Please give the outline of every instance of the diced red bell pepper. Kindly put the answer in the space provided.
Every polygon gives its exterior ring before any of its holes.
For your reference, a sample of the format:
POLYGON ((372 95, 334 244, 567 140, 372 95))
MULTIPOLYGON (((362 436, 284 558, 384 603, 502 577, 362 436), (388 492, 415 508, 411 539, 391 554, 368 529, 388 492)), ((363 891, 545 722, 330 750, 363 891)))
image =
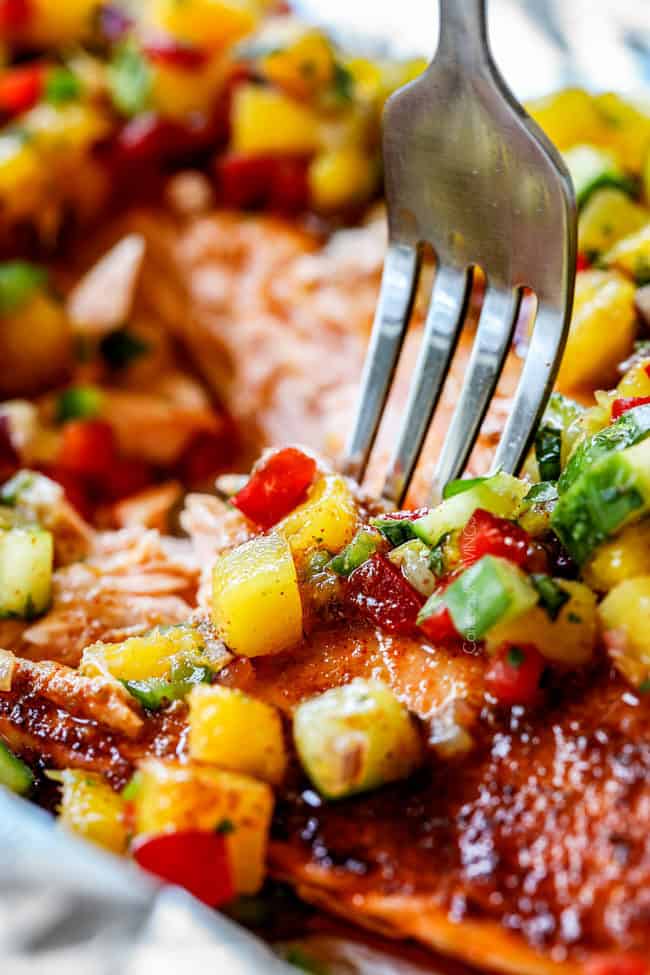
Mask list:
POLYGON ((586 964, 584 970, 586 975, 647 975, 650 971, 650 963, 640 956, 629 954, 603 954, 592 957, 586 964))
POLYGON ((62 440, 57 463, 58 467, 87 478, 101 478, 110 472, 117 460, 117 449, 114 431, 108 422, 96 419, 74 420, 63 425, 62 440))
POLYGON ((520 567, 525 565, 531 539, 527 532, 512 522, 497 516, 483 509, 476 509, 462 531, 459 540, 460 555, 465 565, 469 566, 486 555, 490 555, 506 558, 520 567))
POLYGON ((546 665, 544 658, 532 644, 516 645, 505 644, 500 648, 488 667, 485 677, 486 688, 500 703, 508 706, 532 704, 538 695, 541 678, 546 665))
POLYGON ((414 589, 401 573, 400 569, 382 554, 376 554, 351 573, 348 580, 347 598, 364 616, 385 630, 396 633, 412 633, 416 626, 417 616, 425 600, 418 591, 414 589))
POLYGON ((88 488, 83 478, 71 471, 58 467, 44 469, 44 473, 63 487, 66 499, 86 521, 91 521, 93 517, 93 506, 88 488))
POLYGON ((585 254, 581 253, 578 253, 577 258, 577 262, 576 267, 578 272, 588 269, 591 265, 591 263, 585 254))
POLYGON ((111 466, 103 475, 99 486, 101 495, 110 501, 119 501, 143 490, 153 483, 153 472, 150 466, 144 461, 137 458, 116 457, 111 466))
POLYGON ((0 112, 10 116, 14 116, 27 111, 39 101, 43 93, 46 68, 41 64, 20 66, 8 69, 0 77, 0 112))
POLYGON ((613 401, 611 409, 611 416, 612 422, 616 420, 626 412, 636 407, 644 405, 650 404, 650 396, 642 396, 640 397, 629 397, 619 398, 613 401))
POLYGON ((306 207, 309 196, 306 159, 294 156, 254 155, 231 153, 217 160, 216 167, 217 181, 223 205, 238 209, 269 206, 274 209, 286 212, 295 212, 306 207))
POLYGON ((178 476, 185 485, 194 488, 204 485, 212 478, 229 467, 236 455, 239 441, 239 435, 234 421, 224 415, 222 429, 214 432, 204 431, 197 434, 183 451, 177 465, 178 476))
POLYGON ((155 162, 173 148, 178 126, 169 120, 162 118, 154 113, 143 113, 128 121, 116 136, 115 151, 119 162, 130 165, 155 162))
POLYGON ((163 35, 145 39, 142 45, 143 52, 150 61, 174 68, 191 71, 196 70, 203 66, 207 59, 207 52, 196 46, 167 35, 163 35))
POLYGON ((7 480, 16 472, 20 465, 20 458, 14 446, 11 438, 9 417, 6 415, 0 415, 0 482, 7 480))
MULTIPOLYGON (((431 642, 435 644, 447 644, 459 641, 461 637, 456 628, 448 608, 442 602, 436 610, 418 624, 420 628, 431 642)), ((436 591, 436 595, 441 595, 454 579, 455 575, 451 574, 441 581, 436 591)))
POLYGON ((167 882, 183 887, 204 903, 212 907, 217 907, 231 900, 235 894, 231 867, 229 862, 225 837, 216 832, 187 830, 162 834, 148 838, 136 840, 132 849, 133 856, 140 866, 167 882))
POLYGON ((236 507, 250 520, 264 529, 270 528, 288 514, 303 501, 316 474, 317 466, 315 459, 296 448, 288 447, 269 454, 253 472, 247 484, 231 499, 231 503, 236 507))
POLYGON ((21 30, 28 25, 33 13, 33 7, 32 0, 0 0, 0 33, 10 33, 21 30))

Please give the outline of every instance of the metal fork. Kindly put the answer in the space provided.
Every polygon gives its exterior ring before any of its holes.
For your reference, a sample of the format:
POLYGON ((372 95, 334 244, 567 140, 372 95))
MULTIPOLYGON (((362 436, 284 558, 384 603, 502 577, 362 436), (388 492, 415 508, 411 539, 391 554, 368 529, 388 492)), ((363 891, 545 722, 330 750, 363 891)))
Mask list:
POLYGON ((385 407, 412 310, 424 244, 434 247, 437 266, 418 358, 402 426, 389 465, 382 497, 393 506, 403 502, 465 321, 473 270, 478 265, 486 275, 485 295, 462 389, 435 468, 432 499, 438 501, 447 482, 462 475, 494 392, 512 340, 523 287, 531 288, 537 299, 537 315, 512 408, 493 458, 493 468, 516 474, 525 457, 554 382, 567 335, 572 304, 576 261, 576 206, 570 178, 560 156, 508 90, 493 61, 487 37, 485 0, 440 0, 440 31, 437 52, 425 74, 390 97, 385 110, 383 143, 389 239, 378 306, 363 374, 356 419, 347 445, 344 466, 348 474, 362 481, 385 407))

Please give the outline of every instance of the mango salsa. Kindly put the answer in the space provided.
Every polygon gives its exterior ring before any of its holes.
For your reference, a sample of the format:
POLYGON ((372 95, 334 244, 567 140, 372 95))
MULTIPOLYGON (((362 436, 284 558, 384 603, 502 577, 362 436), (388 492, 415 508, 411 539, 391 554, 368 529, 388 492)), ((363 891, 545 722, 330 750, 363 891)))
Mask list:
MULTIPOLYGON (((638 231, 622 238, 609 250, 602 257, 602 263, 608 267, 613 267, 629 275, 640 285, 650 283, 650 220, 638 231)), ((647 214, 650 218, 650 210, 647 214)))
POLYGON ((602 628, 605 632, 608 649, 615 665, 630 682, 636 686, 644 685, 650 678, 650 574, 621 582, 612 589, 599 606, 599 614, 602 628))
POLYGON ((189 754, 192 759, 235 772, 240 772, 276 786, 281 782, 286 769, 287 759, 280 717, 275 708, 236 689, 219 686, 195 686, 189 697, 189 754))
POLYGON ((311 154, 319 148, 320 142, 319 120, 317 115, 308 107, 296 101, 282 91, 246 84, 237 89, 233 103, 231 144, 234 151, 247 154, 311 154))
POLYGON ((241 39, 255 28, 262 5, 254 0, 175 0, 146 0, 143 5, 142 20, 145 26, 154 27, 180 41, 193 44, 203 48, 221 49, 241 39))
POLYGON ((294 557, 299 558, 312 549, 321 548, 333 553, 337 552, 350 542, 356 530, 358 517, 355 501, 347 481, 342 476, 334 474, 322 476, 313 486, 307 499, 276 526, 276 530, 287 539, 294 557))
POLYGON ((355 147, 345 147, 317 155, 310 165, 308 176, 312 202, 316 209, 324 211, 334 210, 362 201, 370 196, 378 180, 378 169, 363 151, 355 147))
POLYGON ((90 676, 111 676, 121 681, 141 681, 149 678, 168 677, 174 661, 181 659, 190 660, 198 665, 203 664, 216 671, 227 661, 227 655, 206 645, 206 638, 199 628, 188 624, 181 624, 176 626, 159 626, 141 636, 131 637, 119 643, 94 643, 84 650, 80 667, 81 672, 90 676))
POLYGON ((140 765, 138 792, 135 799, 136 833, 148 835, 193 829, 206 830, 220 830, 225 836, 237 894, 256 894, 264 880, 266 852, 274 797, 269 786, 246 776, 202 766, 148 759, 140 765))
POLYGON ((583 569, 584 576, 589 585, 600 592, 607 592, 623 581, 650 574, 650 520, 643 520, 625 527, 616 537, 600 546, 583 569))
POLYGON ((218 557, 213 570, 212 619, 218 634, 232 652, 251 657, 279 652, 300 642, 303 631, 303 612, 296 571, 290 546, 286 539, 277 533, 257 537, 218 557))

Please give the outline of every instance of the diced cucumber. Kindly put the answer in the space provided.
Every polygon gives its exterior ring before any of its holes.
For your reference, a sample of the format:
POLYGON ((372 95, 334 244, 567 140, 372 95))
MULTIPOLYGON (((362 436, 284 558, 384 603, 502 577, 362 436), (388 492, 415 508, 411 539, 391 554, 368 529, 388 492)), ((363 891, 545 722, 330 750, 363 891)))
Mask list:
POLYGON ((384 537, 394 546, 398 546, 416 537, 413 528, 413 521, 408 518, 400 517, 392 517, 389 515, 383 515, 370 518, 369 523, 381 532, 384 537))
POLYGON ((504 623, 528 611, 538 602, 538 594, 530 580, 523 571, 506 559, 488 555, 481 559, 461 574, 443 593, 432 596, 424 606, 418 618, 418 623, 439 610, 441 603, 448 609, 456 629, 460 635, 468 639, 479 640, 495 625, 504 623))
POLYGON ((337 799, 378 787, 388 782, 405 778, 421 763, 422 747, 417 730, 407 710, 397 699, 389 687, 378 681, 357 678, 347 685, 331 689, 300 704, 294 715, 293 734, 298 754, 304 769, 319 792, 328 798, 337 799))
POLYGON ((34 776, 30 768, 8 748, 8 746, 0 739, 0 785, 20 795, 25 795, 29 793, 34 783, 34 776))
POLYGON ((0 532, 0 618, 19 618, 30 619, 46 611, 50 604, 53 561, 53 539, 51 533, 38 528, 25 527, 0 532))
POLYGON ((482 508, 498 516, 513 519, 517 516, 524 496, 527 490, 527 485, 519 479, 504 473, 498 473, 486 479, 477 479, 468 490, 454 494, 431 511, 412 523, 413 532, 427 544, 434 546, 444 534, 464 527, 467 522, 477 508, 482 508))
POLYGON ((575 146, 563 153, 565 162, 569 170, 574 187, 578 207, 582 207, 594 191, 605 186, 617 188, 628 194, 633 195, 635 191, 634 181, 622 170, 615 157, 606 151, 597 147, 583 144, 575 146))
POLYGON ((382 534, 374 528, 362 528, 356 534, 350 543, 339 553, 329 561, 329 568, 339 576, 348 576, 357 568, 371 557, 384 543, 382 534))
POLYGON ((650 404, 636 407, 626 412, 615 422, 583 441, 576 449, 569 461, 558 482, 558 492, 563 494, 586 472, 593 468, 596 463, 605 456, 625 450, 650 435, 650 404))
POLYGON ((551 526, 576 562, 581 565, 595 548, 630 522, 639 518, 650 511, 650 440, 645 440, 635 446, 611 451, 586 468, 567 491, 561 495, 551 517, 551 526))
POLYGON ((424 596, 431 596, 437 585, 437 576, 432 567, 431 563, 433 552, 425 543, 418 539, 414 539, 404 543, 391 551, 388 557, 394 564, 401 568, 403 575, 412 586, 424 596))

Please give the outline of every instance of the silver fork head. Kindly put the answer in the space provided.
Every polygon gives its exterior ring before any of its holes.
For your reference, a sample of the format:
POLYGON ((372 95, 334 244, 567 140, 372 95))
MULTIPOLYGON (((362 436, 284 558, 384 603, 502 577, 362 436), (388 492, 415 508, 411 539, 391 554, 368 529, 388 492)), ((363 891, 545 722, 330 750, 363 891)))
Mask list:
POLYGON ((495 388, 511 340, 522 286, 530 287, 537 295, 538 313, 528 355, 510 415, 495 456, 495 465, 512 472, 521 464, 555 378, 569 325, 576 261, 576 215, 572 184, 560 156, 508 91, 491 58, 486 34, 485 0, 440 0, 440 38, 434 61, 419 79, 397 92, 387 103, 384 122, 384 158, 389 227, 389 251, 362 387, 359 412, 348 446, 348 469, 358 477, 363 476, 407 326, 419 268, 418 257, 422 244, 431 244, 437 256, 437 272, 405 418, 390 465, 384 496, 395 505, 402 501, 436 405, 465 316, 471 268, 480 265, 487 278, 485 300, 463 387, 434 476, 434 495, 462 472, 495 388))

